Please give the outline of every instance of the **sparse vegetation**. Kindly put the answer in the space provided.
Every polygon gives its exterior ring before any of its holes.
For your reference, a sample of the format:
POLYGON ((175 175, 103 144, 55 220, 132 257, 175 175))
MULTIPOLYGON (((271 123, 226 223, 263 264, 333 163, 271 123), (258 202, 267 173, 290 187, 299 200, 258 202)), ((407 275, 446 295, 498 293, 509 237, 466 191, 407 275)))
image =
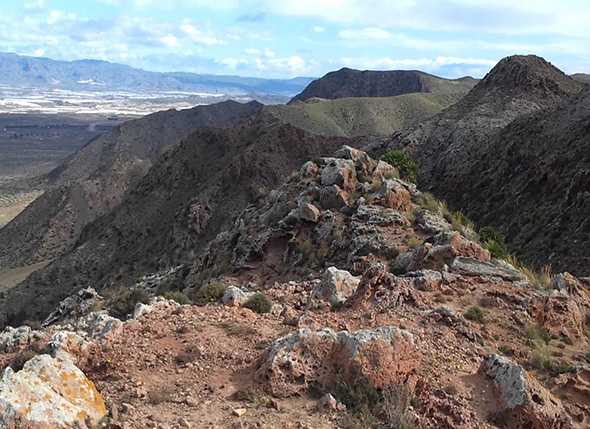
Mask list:
POLYGON ((140 303, 146 304, 150 302, 151 296, 145 289, 139 288, 121 288, 105 293, 107 300, 107 306, 115 317, 121 318, 125 318, 133 312, 137 304, 140 303))
POLYGON ((191 304, 191 300, 189 299, 187 295, 179 291, 171 291, 169 292, 165 292, 162 296, 167 299, 170 300, 177 302, 179 304, 184 305, 191 304))
POLYGON ((479 307, 477 306, 472 306, 464 313, 464 317, 469 320, 482 324, 485 323, 486 315, 485 311, 479 307))
POLYGON ((484 248, 488 250, 493 257, 499 259, 505 259, 509 256, 509 252, 506 245, 505 240, 505 236, 501 232, 491 226, 487 226, 480 229, 479 233, 480 239, 482 243, 484 248))
POLYGON ((399 170, 401 177, 405 180, 412 182, 416 182, 417 178, 418 170, 418 165, 408 154, 400 150, 394 149, 386 152, 381 158, 384 161, 395 167, 399 170))
POLYGON ((213 282, 205 285, 200 288, 196 291, 192 297, 193 303, 200 305, 206 305, 212 303, 218 302, 223 296, 226 290, 227 286, 221 283, 213 282))
POLYGON ((551 335, 548 330, 543 327, 536 325, 530 325, 527 329, 526 336, 530 343, 532 344, 536 342, 541 342, 548 345, 551 339, 551 335))
POLYGON ((251 336, 257 334, 257 330, 249 326, 245 326, 240 324, 236 322, 229 321, 219 322, 218 326, 224 330, 228 335, 233 336, 251 336))
POLYGON ((553 276, 552 269, 551 265, 545 265, 538 271, 534 270, 533 268, 529 267, 522 263, 515 257, 513 255, 509 255, 505 260, 510 264, 520 271, 530 284, 540 289, 547 289, 550 287, 553 276))
POLYGON ((351 414, 344 426, 352 429, 361 428, 383 428, 410 429, 414 428, 408 413, 412 400, 412 396, 407 386, 401 385, 391 385, 379 390, 375 388, 369 383, 365 383, 361 381, 353 384, 339 383, 330 390, 339 401, 346 405, 351 414))
POLYGON ((498 352, 506 356, 511 356, 514 354, 514 350, 509 346, 505 345, 502 345, 498 347, 498 352))
POLYGON ((272 305, 271 301, 262 293, 258 292, 251 297, 244 303, 243 307, 247 308, 259 314, 263 314, 271 312, 272 305))
POLYGON ((459 211, 454 212, 450 210, 445 202, 438 199, 431 193, 425 192, 419 196, 417 203, 420 207, 442 217, 451 225, 454 230, 459 232, 470 239, 477 240, 478 238, 476 233, 474 224, 466 215, 459 211))

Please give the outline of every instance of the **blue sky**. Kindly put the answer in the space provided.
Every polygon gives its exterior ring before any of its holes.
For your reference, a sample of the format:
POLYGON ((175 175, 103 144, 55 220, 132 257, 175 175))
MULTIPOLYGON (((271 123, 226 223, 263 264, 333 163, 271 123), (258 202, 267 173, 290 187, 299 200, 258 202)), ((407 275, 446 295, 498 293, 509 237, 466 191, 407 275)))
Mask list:
POLYGON ((3 0, 0 21, 0 50, 66 60, 93 58, 123 63, 153 71, 178 71, 270 77, 319 76, 344 66, 365 69, 419 69, 447 77, 467 75, 482 76, 502 57, 513 54, 537 53, 569 73, 590 71, 590 0, 323 0, 3 0))

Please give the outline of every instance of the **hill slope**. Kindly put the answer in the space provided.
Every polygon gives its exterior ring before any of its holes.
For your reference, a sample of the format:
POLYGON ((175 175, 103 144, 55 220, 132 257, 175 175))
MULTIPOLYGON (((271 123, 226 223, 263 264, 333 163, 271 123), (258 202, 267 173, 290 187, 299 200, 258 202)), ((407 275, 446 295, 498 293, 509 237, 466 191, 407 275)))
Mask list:
POLYGON ((445 94, 435 94, 419 93, 407 94, 391 97, 370 97, 344 98, 333 100, 312 99, 304 103, 292 103, 288 105, 267 106, 265 110, 283 121, 316 134, 342 136, 388 136, 401 129, 406 128, 430 117, 456 102, 468 91, 445 94))
POLYGON ((572 78, 581 82, 587 83, 590 84, 590 74, 581 73, 578 73, 573 75, 572 74, 572 78))
MULTIPOLYGON (((541 58, 533 56, 512 56, 504 59, 462 100, 413 130, 393 137, 389 147, 402 147, 414 154, 420 165, 420 184, 446 199, 454 208, 473 207, 490 199, 496 190, 492 189, 466 197, 466 190, 480 177, 481 171, 473 169, 473 165, 485 159, 489 161, 497 158, 502 153, 493 143, 501 131, 515 120, 546 109, 552 109, 579 93, 585 87, 541 58)), ((484 213, 474 210, 467 210, 479 224, 489 218, 479 218, 484 213)), ((547 247, 541 251, 547 258, 551 252, 547 247)), ((498 145, 510 145, 506 140, 498 145)), ((517 241, 511 233, 508 238, 517 241)), ((537 170, 533 169, 531 174, 536 174, 537 170)), ((498 174, 490 170, 490 175, 498 174)))
POLYGON ((52 259, 71 248, 86 225, 116 207, 122 200, 126 192, 138 182, 165 150, 182 140, 199 127, 210 126, 230 126, 258 112, 263 106, 256 102, 245 104, 229 101, 214 105, 202 106, 187 110, 161 112, 122 124, 110 133, 96 138, 43 178, 41 185, 48 187, 47 191, 10 223, 0 230, 0 268, 20 266, 52 259))
POLYGON ((205 129, 197 131, 171 151, 167 152, 115 210, 91 224, 85 229, 74 249, 8 292, 6 299, 0 302, 0 313, 18 314, 22 311, 29 316, 43 315, 59 301, 82 285, 91 284, 99 288, 115 284, 122 286, 134 284, 140 275, 189 261, 212 239, 248 204, 262 197, 287 178, 288 173, 297 167, 306 159, 328 154, 349 140, 308 135, 301 130, 265 117, 259 117, 247 124, 229 129, 205 129))
POLYGON ((323 77, 312 82, 299 94, 293 98, 291 102, 307 100, 311 98, 319 98, 332 99, 352 97, 388 97, 419 92, 442 94, 458 92, 465 92, 473 87, 477 81, 471 78, 464 78, 453 80, 437 77, 423 72, 399 70, 393 71, 362 71, 346 68, 329 73, 323 77))

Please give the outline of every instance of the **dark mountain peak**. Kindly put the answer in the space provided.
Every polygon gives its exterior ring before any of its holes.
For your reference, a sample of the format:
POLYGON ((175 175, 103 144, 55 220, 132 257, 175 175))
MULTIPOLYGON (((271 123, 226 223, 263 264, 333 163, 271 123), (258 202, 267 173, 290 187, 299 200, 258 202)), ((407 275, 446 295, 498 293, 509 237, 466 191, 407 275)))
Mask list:
POLYGON ((564 94, 574 94, 579 92, 581 88, 581 84, 568 76, 543 58, 535 55, 514 55, 502 59, 484 78, 477 86, 476 89, 481 90, 505 90, 509 91, 513 94, 516 92, 523 93, 525 92, 533 94, 541 93, 564 94))
POLYGON ((452 93, 461 91, 461 87, 470 89, 476 84, 475 80, 465 79, 449 80, 418 71, 412 70, 400 70, 384 71, 366 70, 362 71, 344 67, 337 71, 330 72, 323 77, 310 83, 304 91, 290 101, 303 101, 314 98, 331 99, 354 97, 389 97, 412 93, 452 93))

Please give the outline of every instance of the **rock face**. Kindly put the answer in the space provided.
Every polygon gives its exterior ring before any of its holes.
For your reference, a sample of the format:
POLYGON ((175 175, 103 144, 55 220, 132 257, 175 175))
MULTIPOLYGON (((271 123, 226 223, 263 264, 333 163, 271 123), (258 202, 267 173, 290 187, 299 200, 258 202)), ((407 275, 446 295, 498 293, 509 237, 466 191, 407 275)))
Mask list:
POLYGON ((320 79, 314 81, 300 94, 293 98, 291 102, 298 101, 303 101, 313 98, 335 99, 347 97, 386 97, 419 92, 434 93, 447 93, 458 92, 464 88, 471 88, 476 83, 476 79, 466 78, 454 80, 449 80, 415 71, 361 71, 347 68, 329 73, 320 79))
POLYGON ((412 376, 416 368, 418 354, 413 336, 406 331, 393 327, 383 327, 373 330, 363 330, 355 332, 335 332, 330 329, 312 331, 304 329, 275 341, 265 353, 257 367, 257 376, 272 394, 284 397, 304 392, 309 386, 316 383, 323 386, 330 386, 337 382, 357 383, 363 380, 377 388, 398 384, 412 383, 412 376))
POLYGON ((498 392, 502 408, 498 412, 497 419, 504 427, 514 429, 567 429, 573 427, 571 420, 565 411, 560 401, 527 374, 525 370, 520 366, 503 357, 496 355, 490 355, 482 363, 479 371, 491 380, 498 392))
POLYGON ((9 368, 5 370, 0 383, 0 427, 11 429, 87 429, 96 428, 107 413, 104 401, 92 382, 74 365, 67 355, 61 355, 55 359, 48 355, 39 355, 26 363, 23 369, 16 373, 9 368))

